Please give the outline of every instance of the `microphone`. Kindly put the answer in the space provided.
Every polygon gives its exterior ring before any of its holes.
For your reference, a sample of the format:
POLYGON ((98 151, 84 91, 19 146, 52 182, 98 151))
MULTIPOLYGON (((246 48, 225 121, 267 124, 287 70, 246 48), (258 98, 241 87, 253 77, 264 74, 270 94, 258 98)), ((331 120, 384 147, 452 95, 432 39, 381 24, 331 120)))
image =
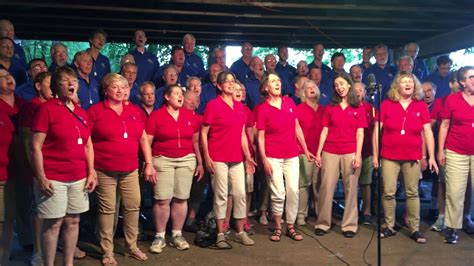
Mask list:
POLYGON ((367 90, 370 93, 368 94, 373 94, 373 93, 376 89, 376 78, 374 74, 372 73, 368 75, 367 80, 368 85, 367 90))

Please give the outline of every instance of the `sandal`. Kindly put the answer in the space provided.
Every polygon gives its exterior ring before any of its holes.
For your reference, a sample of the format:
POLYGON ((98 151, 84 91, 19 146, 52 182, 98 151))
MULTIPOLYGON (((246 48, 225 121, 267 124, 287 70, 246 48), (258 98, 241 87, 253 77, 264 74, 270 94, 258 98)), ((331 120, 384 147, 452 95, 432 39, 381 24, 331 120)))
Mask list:
POLYGON ((292 239, 296 241, 302 241, 303 239, 302 235, 296 232, 296 231, 295 227, 287 227, 287 230, 286 235, 292 239))
POLYGON ((74 253, 73 258, 76 259, 80 260, 86 258, 87 254, 87 253, 83 251, 77 247, 76 246, 74 253))
POLYGON ((415 231, 415 232, 411 234, 410 238, 414 240, 416 243, 420 244, 424 244, 428 241, 427 240, 419 231, 415 231))
POLYGON ((102 265, 107 266, 117 265, 117 262, 113 256, 107 256, 103 257, 102 261, 102 265))
POLYGON ((282 230, 278 228, 275 228, 271 236, 270 235, 270 240, 274 242, 279 242, 281 239, 282 234, 282 230))
POLYGON ((396 235, 396 231, 394 231, 388 228, 382 228, 380 235, 381 233, 381 238, 386 238, 391 237, 396 235))
POLYGON ((146 261, 148 259, 147 255, 143 252, 140 250, 138 249, 130 253, 128 253, 127 252, 126 257, 130 257, 135 259, 139 261, 146 261))
POLYGON ((232 245, 227 241, 224 234, 218 234, 217 237, 216 242, 215 244, 211 246, 211 248, 218 249, 232 249, 232 245))

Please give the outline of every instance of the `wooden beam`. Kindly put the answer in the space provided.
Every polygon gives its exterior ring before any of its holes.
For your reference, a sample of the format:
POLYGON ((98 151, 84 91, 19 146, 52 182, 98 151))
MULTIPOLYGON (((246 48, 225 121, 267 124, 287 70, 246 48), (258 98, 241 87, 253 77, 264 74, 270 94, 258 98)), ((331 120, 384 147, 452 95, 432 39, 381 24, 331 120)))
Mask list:
MULTIPOLYGON (((173 20, 143 19, 114 18, 96 17, 88 17, 69 15, 63 15, 19 13, 4 13, 0 10, 0 16, 27 18, 35 17, 43 19, 53 19, 62 23, 72 20, 83 21, 81 22, 89 21, 112 22, 144 24, 187 25, 195 27, 200 26, 207 26, 215 28, 221 27, 242 28, 275 29, 309 29, 314 30, 312 26, 308 26, 305 22, 300 25, 276 24, 224 23, 208 22, 173 20)), ((377 24, 370 26, 317 26, 322 30, 336 30, 359 31, 379 31, 383 32, 387 31, 394 32, 401 34, 404 32, 430 32, 437 33, 448 30, 448 28, 436 27, 432 28, 422 27, 414 27, 410 26, 401 28, 399 27, 391 27, 385 26, 381 23, 377 24)), ((96 24, 96 26, 91 26, 91 29, 102 26, 96 24)))
POLYGON ((406 13, 412 13, 427 12, 451 14, 456 15, 461 14, 472 15, 474 12, 474 8, 467 5, 461 6, 455 5, 435 6, 425 2, 421 5, 407 5, 403 4, 397 5, 387 5, 373 4, 368 5, 366 4, 351 4, 346 1, 343 3, 328 4, 318 3, 303 3, 273 2, 253 1, 249 0, 243 1, 233 1, 197 0, 162 0, 162 2, 202 4, 213 5, 238 6, 251 6, 259 8, 267 8, 271 9, 280 8, 286 9, 290 8, 299 9, 315 9, 338 10, 354 10, 377 11, 398 11, 406 13))
POLYGON ((419 57, 424 58, 429 57, 446 53, 452 52, 458 50, 467 48, 474 47, 474 24, 461 28, 445 33, 434 36, 417 42, 420 47, 419 57))
POLYGON ((407 17, 387 16, 322 16, 290 15, 271 15, 259 13, 245 13, 219 12, 192 10, 183 10, 156 8, 137 8, 127 7, 107 6, 91 5, 69 4, 46 3, 30 2, 7 2, 0 5, 1 6, 9 6, 35 8, 60 9, 68 9, 88 11, 104 11, 145 14, 156 14, 160 15, 164 14, 201 16, 210 17, 227 17, 240 18, 263 19, 317 21, 333 21, 356 22, 391 22, 398 23, 401 21, 408 23, 426 23, 435 24, 456 23, 460 24, 467 23, 471 21, 470 17, 465 19, 461 19, 457 16, 449 17, 448 19, 438 20, 430 18, 424 18, 412 16, 407 17))

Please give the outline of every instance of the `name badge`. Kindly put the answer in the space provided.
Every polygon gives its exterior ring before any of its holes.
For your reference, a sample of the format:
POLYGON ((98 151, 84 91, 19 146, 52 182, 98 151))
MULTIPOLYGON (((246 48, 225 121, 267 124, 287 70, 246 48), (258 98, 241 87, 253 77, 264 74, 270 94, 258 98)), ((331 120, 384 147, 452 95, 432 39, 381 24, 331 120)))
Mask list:
POLYGON ((77 142, 78 145, 82 145, 83 143, 83 142, 82 138, 78 138, 77 141, 77 142))

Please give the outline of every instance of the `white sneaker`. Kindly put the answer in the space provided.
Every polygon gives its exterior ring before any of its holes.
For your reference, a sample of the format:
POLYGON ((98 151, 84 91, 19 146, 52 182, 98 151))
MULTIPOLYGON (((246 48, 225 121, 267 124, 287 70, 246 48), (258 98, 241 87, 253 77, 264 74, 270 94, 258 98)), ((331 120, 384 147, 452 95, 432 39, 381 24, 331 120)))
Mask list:
POLYGON ((245 231, 241 231, 243 232, 237 233, 235 235, 235 242, 240 243, 247 246, 250 246, 255 244, 254 240, 251 239, 245 231))
POLYGON ((42 257, 40 252, 36 252, 38 253, 34 253, 30 259, 30 262, 32 266, 41 266, 45 265, 43 263, 42 257))
POLYGON ((439 215, 437 219, 433 225, 432 225, 430 229, 433 231, 440 232, 446 229, 445 220, 445 219, 444 215, 439 215))
POLYGON ((163 249, 166 245, 165 239, 162 237, 155 237, 154 241, 153 241, 151 246, 150 246, 149 250, 151 253, 155 253, 157 254, 161 253, 163 249))
POLYGON ((178 235, 178 236, 172 238, 171 243, 170 241, 170 246, 176 247, 177 249, 181 251, 189 249, 190 247, 189 243, 186 240, 182 235, 178 235))

